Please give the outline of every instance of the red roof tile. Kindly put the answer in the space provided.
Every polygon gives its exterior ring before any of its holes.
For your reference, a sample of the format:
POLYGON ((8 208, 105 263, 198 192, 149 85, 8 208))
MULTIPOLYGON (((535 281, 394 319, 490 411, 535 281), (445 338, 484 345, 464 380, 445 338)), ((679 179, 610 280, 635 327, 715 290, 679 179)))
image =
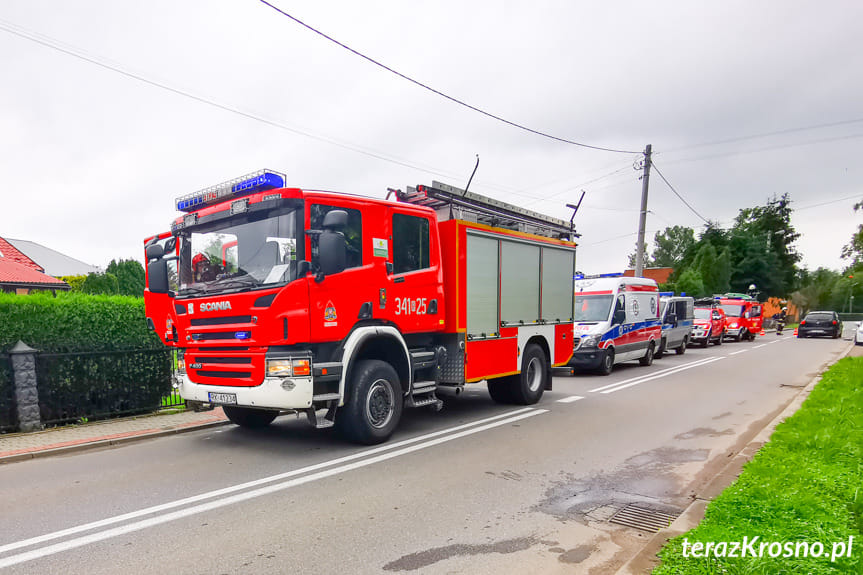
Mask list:
POLYGON ((1 237, 0 238, 0 262, 12 262, 26 266, 39 272, 44 272, 44 269, 31 259, 17 249, 11 244, 1 237))
POLYGON ((68 286, 65 282, 36 270, 26 265, 12 261, 7 256, 0 259, 0 284, 22 284, 33 285, 35 284, 57 286, 68 286))

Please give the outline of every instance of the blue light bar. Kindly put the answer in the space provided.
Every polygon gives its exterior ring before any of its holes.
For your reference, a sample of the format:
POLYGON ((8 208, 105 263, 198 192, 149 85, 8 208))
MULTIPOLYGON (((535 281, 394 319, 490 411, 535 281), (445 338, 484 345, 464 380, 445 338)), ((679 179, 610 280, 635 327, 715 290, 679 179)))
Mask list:
POLYGON ((179 211, 191 212, 205 206, 219 203, 231 197, 239 197, 266 190, 285 187, 285 175, 269 170, 262 170, 257 172, 238 178, 177 198, 176 205, 179 211))

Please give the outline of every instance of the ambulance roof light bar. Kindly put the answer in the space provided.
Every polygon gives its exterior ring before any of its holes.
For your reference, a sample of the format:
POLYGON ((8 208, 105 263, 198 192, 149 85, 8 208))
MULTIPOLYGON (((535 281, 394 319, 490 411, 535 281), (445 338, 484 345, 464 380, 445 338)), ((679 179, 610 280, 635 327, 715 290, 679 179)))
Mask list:
POLYGON ((191 212, 208 205, 212 205, 229 199, 248 195, 256 192, 285 187, 285 175, 271 170, 262 170, 215 185, 175 199, 178 211, 191 212))
POLYGON ((454 206, 496 219, 533 226, 555 234, 560 238, 573 239, 580 235, 572 231, 570 223, 565 221, 478 194, 464 190, 435 181, 429 186, 420 185, 415 188, 408 187, 407 192, 397 192, 398 199, 403 202, 426 206, 436 210, 449 206, 454 206))

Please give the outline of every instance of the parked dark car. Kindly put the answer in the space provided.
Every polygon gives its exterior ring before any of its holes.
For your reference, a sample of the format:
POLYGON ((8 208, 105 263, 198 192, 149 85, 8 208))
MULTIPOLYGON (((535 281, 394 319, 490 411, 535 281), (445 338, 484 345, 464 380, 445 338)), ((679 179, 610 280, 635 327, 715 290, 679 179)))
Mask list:
POLYGON ((808 313, 798 326, 798 338, 814 336, 829 336, 835 339, 840 337, 842 333, 842 323, 839 318, 837 313, 833 311, 813 311, 808 313))

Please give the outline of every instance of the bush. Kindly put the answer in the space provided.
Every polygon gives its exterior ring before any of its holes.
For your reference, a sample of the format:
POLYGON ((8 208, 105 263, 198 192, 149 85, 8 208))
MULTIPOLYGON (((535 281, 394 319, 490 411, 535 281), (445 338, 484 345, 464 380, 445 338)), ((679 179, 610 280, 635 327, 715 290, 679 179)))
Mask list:
MULTIPOLYGON (((49 294, 18 295, 0 294, 0 351, 8 351, 19 339, 40 352, 37 358, 37 377, 43 422, 59 422, 154 410, 159 407, 161 397, 171 390, 170 352, 146 326, 143 298, 121 296, 97 296, 71 293, 53 297, 49 294)), ((8 376, 0 372, 0 393, 8 376)))

